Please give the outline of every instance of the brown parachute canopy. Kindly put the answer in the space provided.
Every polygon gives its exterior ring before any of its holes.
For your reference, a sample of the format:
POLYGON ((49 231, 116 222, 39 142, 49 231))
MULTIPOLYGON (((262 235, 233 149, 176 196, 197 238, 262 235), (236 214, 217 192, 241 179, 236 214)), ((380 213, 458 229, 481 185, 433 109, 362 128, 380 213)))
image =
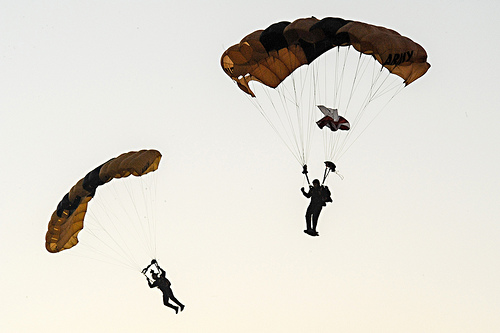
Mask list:
POLYGON ((232 78, 243 91, 255 97, 248 85, 250 81, 255 80, 273 88, 277 87, 282 81, 296 69, 305 64, 309 64, 323 53, 337 46, 352 46, 361 53, 371 55, 381 64, 392 73, 401 77, 407 85, 424 75, 431 65, 427 61, 427 53, 420 45, 392 30, 382 27, 360 22, 346 20, 339 18, 325 18, 321 20, 312 17, 297 20, 293 22, 280 22, 273 24, 264 30, 258 30, 243 38, 240 43, 232 46, 224 52, 221 58, 221 65, 226 74, 232 78))
POLYGON ((160 151, 152 150, 142 150, 140 151, 134 151, 122 154, 97 167, 83 178, 77 182, 59 203, 50 220, 46 237, 46 248, 49 252, 54 253, 73 247, 78 243, 78 234, 83 228, 83 222, 87 209, 88 202, 92 199, 98 186, 102 185, 115 178, 127 177, 131 175, 140 176, 148 173, 157 170, 161 157, 160 151))

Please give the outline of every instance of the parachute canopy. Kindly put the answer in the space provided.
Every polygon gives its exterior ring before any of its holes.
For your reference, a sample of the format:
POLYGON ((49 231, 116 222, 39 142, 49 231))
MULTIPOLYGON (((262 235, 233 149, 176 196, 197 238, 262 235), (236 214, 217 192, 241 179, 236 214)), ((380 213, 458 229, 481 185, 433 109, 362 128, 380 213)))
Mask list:
POLYGON ((427 53, 420 45, 390 29, 365 23, 329 17, 321 20, 313 17, 298 19, 293 22, 280 22, 273 24, 264 30, 258 30, 244 37, 240 43, 232 46, 224 52, 221 58, 221 65, 226 74, 232 78, 238 84, 239 88, 250 95, 256 97, 247 83, 254 80, 270 87, 275 88, 296 69, 302 65, 309 64, 325 52, 337 46, 351 46, 361 53, 373 56, 379 63, 393 74, 400 76, 406 85, 411 83, 426 73, 430 66, 427 62, 427 53))
POLYGON ((140 176, 148 173, 157 170, 159 164, 162 156, 157 150, 142 150, 140 151, 134 151, 122 154, 97 167, 77 182, 58 204, 57 208, 52 215, 48 225, 48 230, 46 234, 46 248, 48 252, 55 253, 73 247, 78 243, 78 234, 84 227, 83 223, 89 202, 94 196, 97 188, 115 178, 127 177, 131 175, 140 176))
POLYGON ((292 22, 277 22, 265 29, 252 32, 236 44, 228 48, 221 56, 221 66, 224 71, 248 97, 250 101, 263 116, 299 163, 304 166, 307 162, 312 149, 317 147, 315 136, 321 134, 323 140, 324 160, 339 160, 343 155, 365 131, 391 100, 405 87, 425 74, 430 67, 425 50, 419 44, 391 29, 360 22, 331 17, 320 19, 310 17, 298 19, 292 22), (318 108, 326 116, 318 121, 318 108), (315 124, 323 131, 317 133, 315 124))

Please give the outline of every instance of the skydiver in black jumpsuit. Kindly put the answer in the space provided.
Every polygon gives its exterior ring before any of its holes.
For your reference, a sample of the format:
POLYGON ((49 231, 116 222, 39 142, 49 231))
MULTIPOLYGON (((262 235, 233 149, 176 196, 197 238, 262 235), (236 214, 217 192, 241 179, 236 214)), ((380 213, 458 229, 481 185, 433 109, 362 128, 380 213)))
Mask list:
POLYGON ((326 206, 326 202, 330 202, 332 201, 328 187, 320 185, 319 179, 313 179, 313 186, 309 186, 309 191, 305 193, 304 187, 300 188, 304 196, 311 199, 310 203, 307 209, 305 217, 306 219, 306 229, 304 232, 312 236, 320 236, 316 230, 319 216, 323 207, 326 206), (312 219, 312 226, 311 223, 311 217, 312 219))
POLYGON ((163 295, 163 301, 164 305, 171 308, 175 310, 177 315, 180 307, 180 311, 184 311, 183 310, 185 306, 176 299, 170 287, 171 285, 170 281, 166 277, 166 272, 162 268, 158 266, 156 260, 152 260, 151 265, 156 264, 160 274, 157 273, 152 270, 150 272, 154 281, 152 282, 146 274, 146 276, 148 283, 149 287, 152 288, 158 287, 162 291, 163 295), (169 299, 170 299, 179 306, 172 305, 174 304, 169 303, 169 299))

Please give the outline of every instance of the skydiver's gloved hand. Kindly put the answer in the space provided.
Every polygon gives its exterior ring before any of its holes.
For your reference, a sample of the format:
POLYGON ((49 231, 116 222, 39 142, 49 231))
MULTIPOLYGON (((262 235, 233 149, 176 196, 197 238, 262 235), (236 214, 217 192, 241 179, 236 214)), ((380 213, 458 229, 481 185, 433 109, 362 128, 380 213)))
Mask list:
POLYGON ((157 263, 157 262, 154 258, 151 262, 151 265, 153 265, 157 263))

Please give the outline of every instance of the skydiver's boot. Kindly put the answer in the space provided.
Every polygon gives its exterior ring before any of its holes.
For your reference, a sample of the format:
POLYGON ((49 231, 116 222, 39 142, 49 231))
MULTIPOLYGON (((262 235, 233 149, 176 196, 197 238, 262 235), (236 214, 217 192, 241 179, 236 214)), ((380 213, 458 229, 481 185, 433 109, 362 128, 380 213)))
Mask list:
POLYGON ((311 229, 312 235, 313 236, 319 236, 319 234, 316 230, 318 222, 317 217, 315 219, 313 216, 312 227, 312 231, 311 229))
POLYGON ((305 233, 311 236, 314 236, 313 231, 312 229, 307 229, 303 231, 305 232, 305 233))

